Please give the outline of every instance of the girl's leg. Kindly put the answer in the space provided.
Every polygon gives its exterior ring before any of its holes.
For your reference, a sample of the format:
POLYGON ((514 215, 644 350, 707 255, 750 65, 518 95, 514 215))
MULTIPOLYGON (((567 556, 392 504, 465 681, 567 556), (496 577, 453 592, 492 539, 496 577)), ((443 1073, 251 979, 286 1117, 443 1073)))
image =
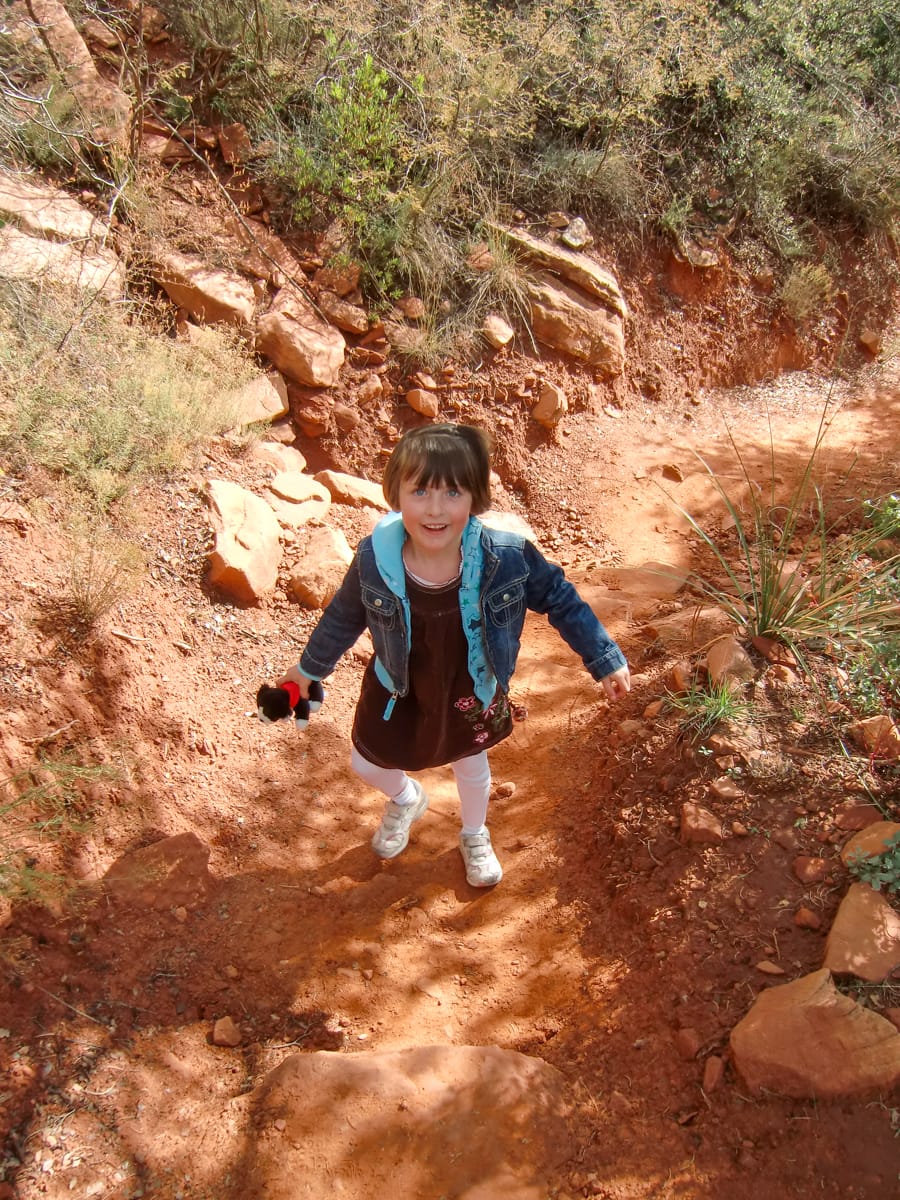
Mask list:
POLYGON ((476 887, 491 887, 502 879, 502 868, 493 850, 489 833, 485 825, 491 782, 490 768, 486 751, 477 755, 456 761, 452 765, 460 798, 462 829, 460 836, 460 850, 466 869, 466 877, 469 884, 476 887))
POLYGON ((382 792, 396 804, 403 806, 415 803, 418 798, 414 783, 403 770, 382 768, 365 759, 354 746, 351 753, 351 767, 365 782, 375 789, 382 792))
POLYGON ((371 844, 374 851, 380 858, 389 859, 396 857, 407 847, 412 824, 424 814, 428 806, 428 799, 420 784, 410 778, 403 770, 382 768, 364 758, 354 747, 351 754, 351 767, 368 784, 388 797, 381 823, 373 836, 371 844))
POLYGON ((491 775, 487 752, 484 751, 476 755, 457 760, 451 764, 455 777, 460 800, 461 817, 463 834, 470 835, 482 832, 485 826, 491 783, 491 775))

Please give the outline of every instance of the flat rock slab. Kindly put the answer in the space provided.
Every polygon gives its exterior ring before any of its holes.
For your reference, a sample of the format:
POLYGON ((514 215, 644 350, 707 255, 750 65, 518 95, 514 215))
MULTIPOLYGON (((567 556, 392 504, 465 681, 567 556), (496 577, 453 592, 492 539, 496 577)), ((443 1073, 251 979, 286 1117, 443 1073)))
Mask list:
POLYGON ((900 915, 884 896, 867 885, 859 883, 851 886, 841 903, 828 937, 823 965, 836 974, 852 974, 869 982, 880 982, 888 979, 900 965, 900 915))
POLYGON ((346 1200, 372 1200, 376 1197, 430 1200, 443 1196, 466 1200, 547 1200, 549 1172, 571 1155, 573 1147, 566 1125, 567 1108, 564 1077, 541 1060, 498 1048, 436 1045, 394 1052, 348 1055, 322 1051, 288 1058, 263 1081, 254 1096, 254 1127, 259 1130, 245 1182, 246 1200, 299 1200, 334 1195, 346 1200))
POLYGON ((836 990, 830 971, 825 968, 784 985, 760 993, 746 1017, 733 1029, 730 1040, 735 1067, 752 1093, 758 1094, 764 1090, 800 1098, 834 1098, 880 1092, 900 1084, 900 1034, 891 1022, 836 990))

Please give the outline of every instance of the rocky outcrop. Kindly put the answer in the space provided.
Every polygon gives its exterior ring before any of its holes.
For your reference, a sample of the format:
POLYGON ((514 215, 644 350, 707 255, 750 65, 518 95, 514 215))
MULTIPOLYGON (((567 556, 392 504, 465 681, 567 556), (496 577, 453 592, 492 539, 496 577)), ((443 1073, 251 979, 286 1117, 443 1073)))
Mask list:
POLYGON ((772 1091, 784 1095, 805 1098, 834 1098, 890 1089, 900 1083, 900 1033, 889 1021, 837 991, 830 972, 825 968, 784 985, 773 987, 759 995, 749 1013, 731 1032, 731 1047, 735 1067, 752 1092, 772 1091))
POLYGON ((0 230, 0 274, 7 278, 33 282, 47 281, 81 291, 88 295, 98 294, 109 300, 117 300, 125 294, 125 272, 118 258, 112 251, 101 249, 89 250, 79 246, 39 239, 28 235, 8 224, 0 230))
POLYGON ((900 915, 883 896, 867 885, 858 883, 851 886, 842 901, 831 927, 825 950, 824 966, 836 974, 850 974, 871 982, 883 982, 900 966, 900 915))
POLYGON ((176 304, 184 308, 200 323, 250 324, 255 316, 256 298, 251 282, 234 273, 210 268, 201 259, 171 251, 159 255, 154 271, 154 278, 176 304))
POLYGON ((67 243, 98 246, 103 245, 111 234, 107 224, 77 201, 60 191, 22 174, 0 172, 0 215, 15 222, 22 231, 34 237, 67 243))
MULTIPOLYGON (((624 326, 628 314, 627 304, 614 276, 588 255, 518 229, 493 226, 494 231, 524 262, 538 267, 536 274, 524 273, 523 283, 530 302, 530 323, 535 339, 597 369, 599 373, 611 377, 622 373, 625 362, 624 326)), ((469 262, 477 269, 486 269, 491 256, 488 252, 469 262)), ((588 240, 580 239, 578 244, 587 245, 588 240)))
POLYGON ((545 272, 525 279, 525 287, 530 303, 530 319, 532 331, 537 340, 583 363, 597 368, 609 377, 621 374, 625 361, 624 328, 622 318, 603 303, 594 299, 579 289, 545 272))
POLYGON ((392 1195, 409 1200, 431 1200, 444 1195, 466 1200, 541 1200, 548 1195, 552 1169, 570 1155, 574 1145, 567 1124, 567 1097, 564 1076, 540 1060, 498 1047, 435 1046, 354 1056, 323 1051, 289 1057, 265 1078, 252 1097, 256 1138, 242 1189, 248 1200, 296 1200, 298 1180, 327 1180, 329 1192, 346 1200, 364 1200, 392 1195), (335 1128, 344 1131, 340 1139, 334 1137, 335 1128))
POLYGON ((261 498, 232 482, 223 480, 212 480, 208 486, 208 497, 215 542, 209 561, 209 582, 242 604, 254 604, 276 585, 281 556, 279 524, 270 506, 261 498))
POLYGON ((504 241, 523 257, 576 286, 583 292, 601 302, 607 309, 616 314, 624 321, 628 315, 627 304, 615 277, 587 255, 560 246, 553 242, 537 238, 521 230, 508 229, 494 226, 495 231, 503 237, 504 241))
POLYGON ((272 310, 258 319, 256 340, 259 351, 267 355, 277 368, 290 379, 308 386, 328 388, 336 384, 343 364, 346 344, 341 333, 322 319, 310 302, 294 292, 284 288, 276 297, 272 310))
POLYGON ((0 231, 0 274, 8 278, 37 282, 45 280, 113 300, 121 298, 125 288, 125 271, 117 255, 106 244, 111 232, 107 225, 82 205, 58 190, 39 183, 22 174, 0 172, 0 216, 7 220, 0 231))
POLYGON ((84 131, 91 141, 106 147, 127 149, 132 115, 131 101, 121 89, 103 79, 98 72, 86 44, 63 5, 55 0, 32 0, 32 10, 44 36, 52 47, 55 60, 62 65, 66 84, 84 115, 84 131))

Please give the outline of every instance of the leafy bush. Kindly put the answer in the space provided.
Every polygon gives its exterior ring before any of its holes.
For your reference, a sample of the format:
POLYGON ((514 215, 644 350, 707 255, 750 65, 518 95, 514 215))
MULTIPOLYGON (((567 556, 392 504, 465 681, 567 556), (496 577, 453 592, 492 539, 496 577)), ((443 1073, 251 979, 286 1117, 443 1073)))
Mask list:
POLYGON ((383 204, 385 194, 403 160, 402 140, 397 91, 387 72, 377 67, 371 55, 364 54, 358 64, 350 65, 335 53, 334 61, 314 91, 307 114, 296 125, 280 148, 274 166, 276 176, 292 193, 294 218, 307 224, 323 213, 341 216, 356 233, 364 228, 370 212, 383 204))
POLYGON ((859 881, 867 884, 877 891, 883 890, 894 893, 900 893, 900 833, 896 833, 886 844, 882 854, 867 856, 860 852, 853 856, 848 863, 848 869, 859 881))

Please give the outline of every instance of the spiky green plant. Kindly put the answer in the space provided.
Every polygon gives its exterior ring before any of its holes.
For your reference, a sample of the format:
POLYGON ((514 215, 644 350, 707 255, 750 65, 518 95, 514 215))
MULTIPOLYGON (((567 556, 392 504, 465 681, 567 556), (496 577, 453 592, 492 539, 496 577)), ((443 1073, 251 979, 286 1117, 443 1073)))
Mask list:
POLYGON ((679 729, 681 733, 696 741, 703 741, 722 721, 745 722, 751 717, 752 705, 742 694, 739 685, 727 678, 714 682, 693 681, 686 691, 678 693, 667 691, 665 701, 668 708, 680 714, 679 729))
POLYGON ((869 521, 861 503, 856 527, 845 533, 845 521, 831 519, 825 497, 814 479, 820 453, 832 416, 826 404, 810 455, 791 494, 782 500, 777 494, 778 475, 771 424, 768 468, 766 483, 759 485, 729 431, 729 438, 749 495, 747 512, 729 493, 718 474, 702 457, 698 457, 733 523, 737 544, 737 560, 686 508, 676 506, 710 552, 728 583, 724 586, 695 571, 691 580, 694 588, 724 610, 746 635, 774 638, 791 647, 802 661, 803 648, 811 643, 824 644, 841 653, 854 646, 870 653, 887 637, 900 631, 900 557, 896 553, 880 559, 873 556, 881 542, 900 528, 900 518, 889 509, 878 525, 869 521))

